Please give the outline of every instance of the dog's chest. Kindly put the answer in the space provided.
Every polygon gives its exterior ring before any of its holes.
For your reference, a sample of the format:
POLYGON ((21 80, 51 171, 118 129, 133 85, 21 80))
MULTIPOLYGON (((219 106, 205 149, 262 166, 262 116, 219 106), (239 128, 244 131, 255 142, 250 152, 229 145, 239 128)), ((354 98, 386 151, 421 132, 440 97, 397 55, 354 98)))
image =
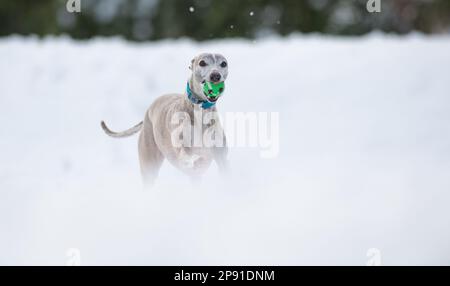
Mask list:
POLYGON ((199 145, 198 144, 201 138, 204 144, 201 147, 214 147, 210 144, 213 142, 204 142, 214 140, 217 135, 223 133, 222 126, 221 126, 218 113, 215 108, 210 110, 205 110, 201 108, 196 108, 190 112, 190 124, 192 132, 192 139, 195 140, 196 146, 200 147, 199 145))

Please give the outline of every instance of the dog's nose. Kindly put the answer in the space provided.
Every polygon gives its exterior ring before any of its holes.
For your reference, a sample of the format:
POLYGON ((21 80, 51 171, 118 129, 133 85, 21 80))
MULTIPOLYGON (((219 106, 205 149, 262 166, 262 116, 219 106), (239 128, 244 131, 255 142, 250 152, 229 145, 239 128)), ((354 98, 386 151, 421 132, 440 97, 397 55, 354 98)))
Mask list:
POLYGON ((212 73, 210 76, 210 80, 213 82, 219 82, 221 79, 221 75, 218 73, 212 73))

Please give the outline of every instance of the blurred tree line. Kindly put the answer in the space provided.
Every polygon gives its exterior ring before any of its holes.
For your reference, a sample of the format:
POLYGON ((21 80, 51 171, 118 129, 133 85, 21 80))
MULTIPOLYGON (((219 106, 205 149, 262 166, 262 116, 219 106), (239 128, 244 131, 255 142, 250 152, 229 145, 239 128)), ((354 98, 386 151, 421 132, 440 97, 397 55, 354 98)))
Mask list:
POLYGON ((35 34, 41 36, 67 34, 79 39, 84 39, 96 36, 108 36, 119 35, 131 40, 141 41, 168 38, 188 37, 198 40, 229 37, 241 37, 252 38, 270 34, 286 35, 295 32, 309 33, 314 32, 341 35, 360 35, 375 30, 398 33, 407 33, 414 30, 426 33, 450 33, 450 0, 381 0, 381 13, 369 13, 366 9, 367 0, 81 0, 81 13, 69 13, 66 8, 67 0, 0 0, 0 36, 15 34, 35 34))

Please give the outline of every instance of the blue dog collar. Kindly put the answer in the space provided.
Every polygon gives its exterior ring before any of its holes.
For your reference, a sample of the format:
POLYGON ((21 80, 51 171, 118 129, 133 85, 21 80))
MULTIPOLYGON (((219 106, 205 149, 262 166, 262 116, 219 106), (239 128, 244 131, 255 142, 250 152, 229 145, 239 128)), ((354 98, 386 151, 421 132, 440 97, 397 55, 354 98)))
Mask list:
POLYGON ((186 92, 189 100, 194 104, 201 104, 201 107, 204 109, 208 109, 214 106, 215 104, 215 102, 211 102, 199 99, 194 96, 192 90, 190 89, 189 82, 187 84, 186 92))

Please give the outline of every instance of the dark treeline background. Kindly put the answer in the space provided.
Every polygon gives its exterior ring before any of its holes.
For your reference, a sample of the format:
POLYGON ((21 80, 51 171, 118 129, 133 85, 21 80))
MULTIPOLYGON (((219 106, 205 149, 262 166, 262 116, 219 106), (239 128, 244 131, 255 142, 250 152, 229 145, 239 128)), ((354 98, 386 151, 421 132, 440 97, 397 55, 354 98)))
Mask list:
POLYGON ((66 0, 0 0, 0 36, 15 34, 29 35, 34 34, 41 36, 67 34, 75 38, 84 39, 96 36, 122 36, 130 40, 142 41, 169 38, 187 37, 199 40, 230 37, 238 37, 253 38, 270 34, 286 35, 295 32, 309 33, 314 32, 341 35, 361 35, 374 30, 398 33, 407 33, 411 31, 420 31, 426 33, 450 33, 450 0, 381 0, 382 13, 368 13, 366 6, 367 0, 81 0, 81 13, 68 13, 66 9, 66 0))

